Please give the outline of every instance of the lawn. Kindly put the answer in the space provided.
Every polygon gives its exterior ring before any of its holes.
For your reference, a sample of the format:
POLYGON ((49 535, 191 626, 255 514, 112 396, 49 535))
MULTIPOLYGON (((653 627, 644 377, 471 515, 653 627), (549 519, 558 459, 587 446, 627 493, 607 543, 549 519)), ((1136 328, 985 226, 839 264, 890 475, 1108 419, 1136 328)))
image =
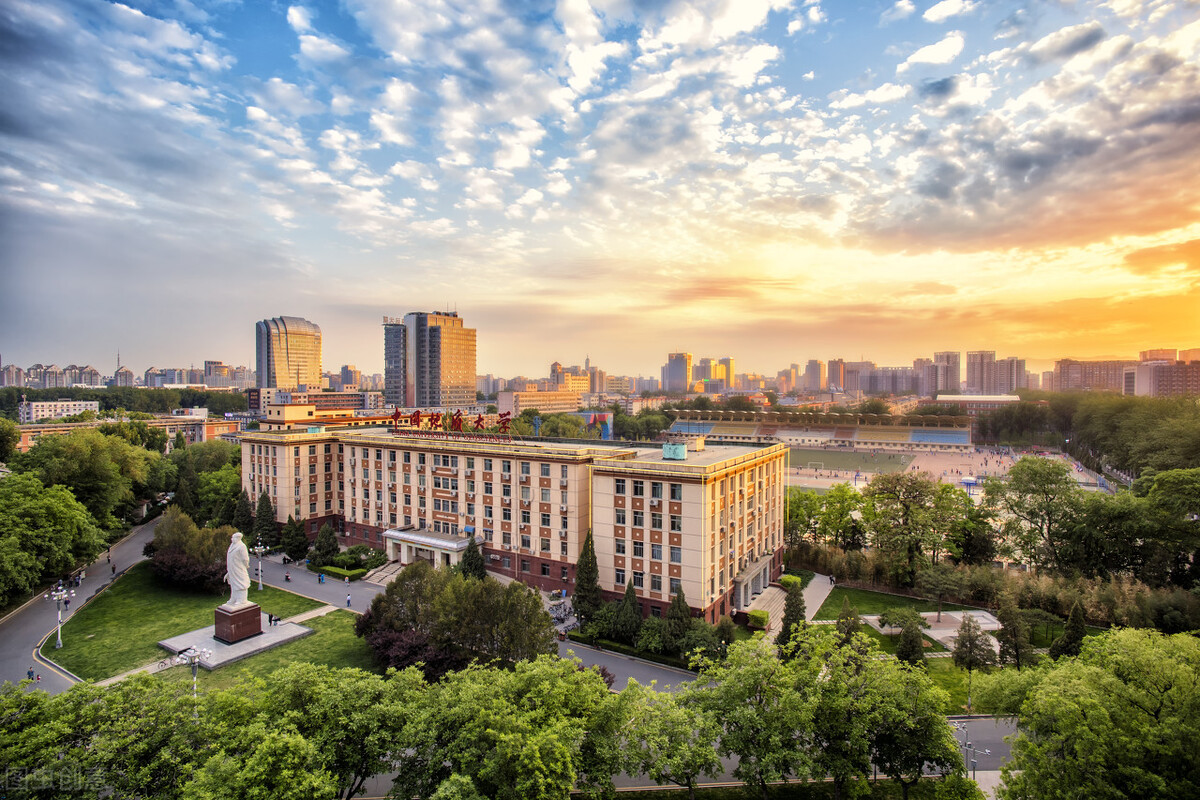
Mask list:
MULTIPOLYGON (((849 598, 850 605, 857 608, 860 616, 879 614, 890 608, 911 607, 920 612, 934 612, 938 610, 937 602, 873 591, 840 587, 835 587, 815 615, 815 620, 831 620, 836 619, 841 610, 844 598, 849 598)), ((942 611, 962 610, 965 606, 948 603, 942 603, 942 611)))
POLYGON ((905 470, 914 458, 909 454, 883 453, 874 456, 870 453, 846 450, 835 450, 791 448, 789 452, 789 466, 795 468, 809 468, 809 464, 822 463, 821 469, 827 471, 833 470, 851 473, 843 476, 851 482, 855 470, 874 473, 896 472, 905 470))
MULTIPOLYGON (((108 589, 73 613, 63 626, 62 636, 64 648, 55 650, 55 636, 49 637, 40 654, 86 680, 101 680, 164 658, 168 654, 157 645, 158 641, 213 624, 215 608, 227 597, 181 589, 161 582, 151 573, 149 561, 134 566, 108 589)), ((267 586, 261 592, 253 585, 249 593, 250 600, 259 604, 264 611, 285 618, 322 606, 320 602, 267 586)))
MULTIPOLYGON (((198 686, 202 689, 225 689, 243 680, 253 677, 267 678, 270 674, 292 662, 305 662, 339 668, 352 667, 374 672, 378 672, 372 660, 371 653, 365 642, 354 634, 355 613, 343 610, 335 610, 325 615, 307 620, 301 624, 314 630, 312 634, 210 672, 201 668, 198 672, 198 686)), ((190 669, 184 665, 157 674, 163 680, 174 682, 191 682, 190 669)))
MULTIPOLYGON (((901 634, 883 634, 864 622, 860 629, 863 634, 873 639, 883 652, 894 656, 901 634)), ((945 647, 927 636, 923 636, 926 653, 945 652, 945 647)))

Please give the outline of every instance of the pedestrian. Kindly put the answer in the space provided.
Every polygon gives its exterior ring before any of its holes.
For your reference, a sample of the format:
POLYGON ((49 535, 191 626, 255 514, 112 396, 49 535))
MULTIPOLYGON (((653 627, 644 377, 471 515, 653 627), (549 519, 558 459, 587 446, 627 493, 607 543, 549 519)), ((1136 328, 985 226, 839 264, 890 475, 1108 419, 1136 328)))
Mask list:
POLYGON ((349 579, 348 575, 344 577, 344 583, 348 588, 350 583, 349 579))
POLYGON ((69 611, 70 599, 69 597, 65 598, 64 599, 64 606, 65 610, 69 611))
POLYGON ((107 563, 111 563, 111 555, 106 553, 106 561, 107 563))
POLYGON ((35 671, 31 664, 27 672, 28 680, 34 680, 35 676, 35 671))
POLYGON ((349 608, 351 607, 351 595, 349 592, 346 596, 346 607, 349 608))
POLYGON ((40 673, 36 675, 36 682, 39 683, 41 682, 41 678, 40 673))
POLYGON ((117 569, 114 563, 112 566, 111 564, 111 571, 113 576, 115 577, 117 569))
POLYGON ((268 613, 268 626, 272 626, 273 624, 273 615, 270 613, 268 613))

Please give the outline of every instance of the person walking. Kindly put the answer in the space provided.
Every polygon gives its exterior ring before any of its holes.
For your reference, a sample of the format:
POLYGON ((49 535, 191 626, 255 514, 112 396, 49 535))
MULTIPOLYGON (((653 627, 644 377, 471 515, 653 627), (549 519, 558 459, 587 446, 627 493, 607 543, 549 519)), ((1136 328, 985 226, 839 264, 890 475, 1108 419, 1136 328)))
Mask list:
POLYGON ((351 595, 349 592, 346 596, 346 607, 349 608, 351 607, 351 595))
POLYGON ((117 570, 117 569, 114 563, 112 566, 111 564, 111 570, 113 577, 115 577, 117 570))
POLYGON ((34 680, 35 676, 35 671, 31 664, 27 671, 27 676, 29 680, 34 680))

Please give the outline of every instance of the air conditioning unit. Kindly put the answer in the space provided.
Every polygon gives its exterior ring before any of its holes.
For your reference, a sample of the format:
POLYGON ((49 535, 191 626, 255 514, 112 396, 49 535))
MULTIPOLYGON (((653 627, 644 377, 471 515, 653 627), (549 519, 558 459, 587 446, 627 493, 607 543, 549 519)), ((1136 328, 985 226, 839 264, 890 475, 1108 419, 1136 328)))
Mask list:
POLYGON ((564 489, 568 488, 568 482, 566 479, 562 479, 561 481, 560 479, 560 488, 564 489))
POLYGON ((472 478, 474 474, 474 470, 470 469, 466 469, 468 470, 465 470, 465 477, 470 478, 472 478))
POLYGON ((563 504, 561 505, 560 506, 560 512, 562 513, 566 513, 568 509, 568 505, 563 504))
POLYGON ((566 539, 568 536, 568 531, 566 530, 559 530, 559 535, 561 539, 566 539))
POLYGON ((650 502, 650 508, 661 508, 661 500, 657 499, 652 499, 650 502))
POLYGON ((527 509, 530 507, 530 501, 526 500, 522 500, 521 503, 521 507, 527 509))
POLYGON ((506 551, 511 551, 513 547, 509 544, 502 544, 502 549, 506 551))
POLYGON ((467 493, 467 499, 470 500, 474 500, 475 495, 473 494, 475 493, 467 493))
POLYGON ((505 472, 501 474, 501 479, 506 482, 511 480, 511 473, 505 472))

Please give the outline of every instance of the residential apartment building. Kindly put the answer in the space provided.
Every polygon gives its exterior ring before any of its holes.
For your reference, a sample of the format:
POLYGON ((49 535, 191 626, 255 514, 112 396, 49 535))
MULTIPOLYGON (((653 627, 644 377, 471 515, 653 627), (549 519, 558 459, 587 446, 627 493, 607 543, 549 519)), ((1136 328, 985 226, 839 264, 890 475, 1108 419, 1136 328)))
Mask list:
POLYGON ((1187 395, 1192 396, 1200 396, 1200 361, 1189 363, 1167 361, 1163 360, 1126 367, 1123 374, 1123 394, 1129 395, 1166 397, 1187 395))
POLYGON ((457 563, 470 535, 480 542, 490 569, 545 590, 573 589, 575 569, 588 530, 593 533, 602 589, 610 599, 619 597, 631 583, 646 615, 664 614, 673 593, 682 590, 694 613, 711 621, 742 608, 781 573, 787 450, 785 444, 704 446, 702 439, 656 447, 580 442, 517 441, 496 437, 380 429, 320 429, 245 433, 242 438, 243 487, 255 498, 264 491, 275 505, 278 523, 292 516, 304 522, 311 537, 326 522, 341 534, 342 542, 386 548, 390 559, 408 563, 420 559, 445 567, 457 563))
POLYGON ((322 336, 320 326, 299 317, 282 316, 256 322, 256 364, 257 386, 261 388, 293 388, 310 387, 315 390, 319 390, 321 383, 322 336))
POLYGON ((982 395, 996 395, 996 356, 995 351, 969 351, 967 355, 966 384, 965 390, 967 394, 982 395))
POLYGON ((18 424, 31 424, 43 419, 59 419, 80 414, 87 411, 99 414, 99 401, 92 401, 65 399, 51 401, 23 401, 18 404, 18 424))
POLYGON ((508 391, 498 393, 498 408, 501 413, 509 413, 514 419, 527 409, 535 409, 547 414, 577 411, 580 407, 582 397, 579 391, 563 390, 561 391, 508 391))
POLYGON ((961 353, 956 351, 934 352, 933 364, 945 367, 937 371, 937 385, 931 388, 933 392, 943 391, 956 394, 960 392, 962 376, 961 367, 961 353))
POLYGON ((1135 367, 1140 362, 1127 360, 1083 361, 1072 359, 1062 359, 1055 362, 1053 386, 1053 390, 1062 392, 1077 390, 1122 392, 1124 388, 1124 375, 1126 367, 1135 367))

